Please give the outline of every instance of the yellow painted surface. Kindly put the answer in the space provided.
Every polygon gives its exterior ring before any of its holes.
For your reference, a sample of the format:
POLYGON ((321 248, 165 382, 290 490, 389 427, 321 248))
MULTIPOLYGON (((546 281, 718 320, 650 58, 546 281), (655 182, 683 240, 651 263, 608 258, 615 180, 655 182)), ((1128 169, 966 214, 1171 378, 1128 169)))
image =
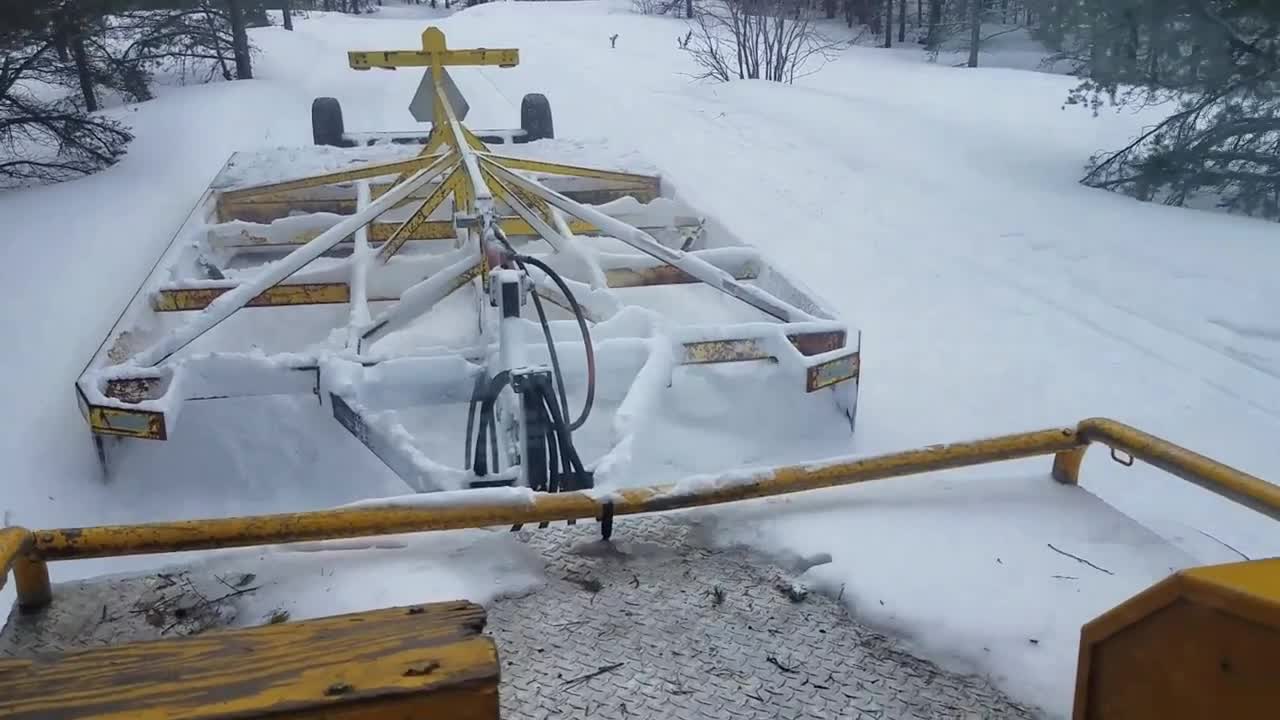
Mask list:
MULTIPOLYGON (((329 283, 287 284, 272 286, 246 303, 245 307, 284 306, 346 303, 350 301, 350 288, 348 283, 329 283)), ((158 312, 192 311, 204 309, 217 298, 233 288, 229 286, 214 288, 161 289, 152 297, 152 308, 158 312)))
POLYGON ((485 622, 484 609, 470 602, 453 602, 398 608, 245 629, 215 631, 178 639, 130 644, 35 659, 0 673, 0 716, 14 718, 85 717, 125 720, 220 720, 234 718, 453 718, 473 720, 498 717, 497 688, 499 672, 495 642, 479 633, 485 622))
MULTIPOLYGON (((288 238, 270 238, 243 231, 235 237, 225 236, 218 239, 218 246, 225 248, 248 248, 272 246, 288 247, 305 243, 320 235, 327 228, 307 228, 288 238)), ((406 231, 408 241, 454 240, 456 233, 452 220, 428 220, 419 224, 411 231, 406 231)), ((537 235, 529 223, 518 217, 508 216, 500 219, 499 224, 508 238, 525 238, 537 235)), ((393 236, 402 223, 375 222, 368 225, 368 238, 371 243, 384 243, 393 236)), ((599 229, 590 223, 576 218, 569 220, 570 230, 576 234, 587 234, 600 233, 599 229)), ((667 226, 641 226, 641 229, 661 229, 667 226)), ((680 228, 693 227, 692 223, 686 223, 675 226, 680 228)))
POLYGON ((1082 629, 1074 714, 1075 720, 1180 720, 1196 718, 1226 718, 1245 720, 1274 718, 1280 703, 1280 582, 1280 558, 1184 570, 1156 584, 1085 625, 1082 629))
POLYGON ((88 419, 91 430, 96 433, 143 439, 166 440, 167 436, 163 415, 157 412, 142 410, 132 410, 94 405, 87 405, 88 419))
POLYGON ((18 527, 7 527, 0 530, 0 589, 5 586, 10 572, 18 558, 29 550, 32 544, 32 540, 30 532, 24 528, 18 527))
POLYGON ((1182 573, 1193 591, 1198 591, 1202 597, 1220 600, 1215 605, 1246 617, 1254 622, 1280 628, 1280 558, 1266 559, 1202 567, 1187 570, 1182 573))
POLYGON ((517 49, 470 49, 448 50, 443 32, 433 26, 422 33, 422 48, 418 50, 392 51, 352 51, 348 53, 350 67, 359 70, 375 68, 393 69, 400 67, 415 67, 469 65, 496 65, 502 67, 518 66, 519 54, 517 49))
POLYGON ((1087 450, 1087 445, 1056 454, 1053 463, 1050 476, 1059 483, 1073 485, 1079 485, 1079 474, 1082 463, 1087 450))
POLYGON ((47 563, 42 560, 35 559, 28 553, 17 558, 12 567, 17 593, 17 604, 22 611, 33 611, 47 606, 52 598, 51 582, 47 563))
POLYGON ((455 166, 427 198, 423 202, 413 215, 399 226, 381 247, 377 255, 378 259, 385 263, 407 242, 409 238, 446 199, 459 191, 466 177, 459 166, 455 166))
POLYGON ((390 69, 404 67, 425 67, 437 62, 444 65, 496 65, 502 67, 512 67, 518 65, 519 55, 517 49, 497 49, 493 50, 461 50, 447 51, 441 54, 413 50, 403 51, 354 51, 348 53, 350 67, 357 70, 376 68, 390 69))
POLYGON ((1085 442, 1100 442, 1247 507, 1280 521, 1280 486, 1251 475, 1163 439, 1115 421, 1103 418, 1091 418, 1081 422, 1078 428, 1085 442))
POLYGON ((262 202, 290 200, 288 193, 299 190, 396 174, 413 172, 427 167, 443 156, 434 154, 417 156, 411 159, 393 162, 373 163, 363 163, 356 168, 223 192, 219 195, 218 202, 219 206, 254 201, 262 202))
POLYGON ((660 178, 651 176, 556 163, 528 158, 518 158, 488 153, 483 156, 510 170, 520 170, 558 175, 594 178, 612 181, 624 186, 643 188, 650 188, 656 193, 660 188, 660 178))
MULTIPOLYGON (((538 495, 529 503, 420 507, 411 506, 351 509, 136 525, 33 531, 36 554, 51 560, 155 553, 466 528, 504 526, 600 517, 607 501, 576 492, 538 495)), ((978 464, 1050 454, 1075 447, 1078 439, 1073 429, 1054 429, 949 445, 937 445, 916 450, 816 466, 801 465, 776 468, 733 485, 679 492, 669 485, 619 490, 611 501, 616 515, 661 511, 765 497, 978 464)))

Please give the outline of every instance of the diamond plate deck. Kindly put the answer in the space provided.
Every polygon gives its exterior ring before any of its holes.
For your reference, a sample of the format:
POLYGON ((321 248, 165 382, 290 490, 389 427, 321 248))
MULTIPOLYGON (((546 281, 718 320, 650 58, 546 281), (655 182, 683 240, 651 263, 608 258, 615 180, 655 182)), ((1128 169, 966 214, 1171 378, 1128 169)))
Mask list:
MULTIPOLYGON (((612 543, 600 542, 596 523, 521 531, 520 537, 546 557, 547 584, 535 592, 490 603, 488 630, 498 643, 502 665, 501 704, 504 719, 584 718, 630 720, 657 718, 687 720, 792 718, 1034 718, 1037 711, 1013 702, 982 677, 952 673, 910 654, 896 641, 851 619, 836 600, 797 588, 786 571, 743 549, 711 549, 700 544, 691 526, 657 517, 619 520, 612 543)), ((251 578, 195 578, 181 573, 70 583, 55 587, 56 602, 35 619, 15 614, 0 636, 0 657, 200 632, 234 620, 233 593, 252 590, 251 578)))

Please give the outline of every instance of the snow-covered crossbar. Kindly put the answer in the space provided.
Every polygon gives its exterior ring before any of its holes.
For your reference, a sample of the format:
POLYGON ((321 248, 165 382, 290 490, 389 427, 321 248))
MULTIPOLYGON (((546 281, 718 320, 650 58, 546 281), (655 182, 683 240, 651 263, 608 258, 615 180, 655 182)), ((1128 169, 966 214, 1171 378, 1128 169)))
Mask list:
POLYGON ((323 408, 417 492, 524 483, 529 423, 539 423, 519 398, 521 378, 556 368, 557 384, 567 396, 594 395, 596 417, 573 436, 594 476, 624 473, 658 405, 683 402, 723 414, 768 410, 744 402, 772 383, 833 409, 851 431, 856 407, 860 338, 807 291, 774 268, 759 254, 667 193, 658 176, 558 163, 536 155, 555 146, 553 141, 513 145, 511 151, 496 153, 463 125, 451 106, 446 73, 435 74, 434 122, 420 149, 401 145, 271 151, 233 156, 212 184, 77 383, 79 399, 105 462, 106 438, 166 439, 174 434, 183 402, 278 394, 317 395, 323 408), (513 388, 498 387, 492 468, 471 467, 471 421, 486 387, 509 375, 513 388), (732 390, 712 392, 674 380, 676 367, 754 363, 761 371, 736 377, 732 390), (530 319, 525 297, 545 305, 545 323, 530 319), (590 351, 584 344, 581 323, 590 324, 590 351))

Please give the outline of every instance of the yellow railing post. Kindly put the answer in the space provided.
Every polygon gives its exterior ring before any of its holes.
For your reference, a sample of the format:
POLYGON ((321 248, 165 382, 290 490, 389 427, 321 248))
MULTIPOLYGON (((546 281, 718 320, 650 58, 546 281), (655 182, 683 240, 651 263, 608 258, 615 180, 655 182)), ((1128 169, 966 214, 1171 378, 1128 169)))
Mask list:
POLYGON ((31 547, 32 535, 27 529, 17 526, 0 529, 0 590, 6 585, 9 573, 16 563, 31 547))
POLYGON ((1055 453, 1051 472, 1051 476, 1057 483, 1072 485, 1078 485, 1080 468, 1088 446, 1087 444, 1068 450, 1055 453))
POLYGON ((52 600, 51 585, 47 562, 44 560, 25 555, 18 558, 13 567, 19 609, 23 612, 34 612, 46 607, 52 600))
POLYGON ((51 587, 46 561, 34 557, 34 535, 28 530, 21 527, 0 528, 0 589, 4 586, 11 570, 14 575, 19 607, 24 612, 40 609, 51 601, 51 587))

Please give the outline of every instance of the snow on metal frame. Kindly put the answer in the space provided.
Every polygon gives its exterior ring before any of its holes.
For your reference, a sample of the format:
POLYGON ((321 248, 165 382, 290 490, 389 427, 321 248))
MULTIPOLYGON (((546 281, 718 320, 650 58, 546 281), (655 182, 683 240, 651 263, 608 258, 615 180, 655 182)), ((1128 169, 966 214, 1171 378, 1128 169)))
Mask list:
MULTIPOLYGON (((407 300, 450 275, 473 249, 464 247, 444 252, 408 252, 356 281, 354 268, 367 249, 348 257, 319 257, 287 278, 287 283, 348 283, 354 303, 336 306, 328 334, 301 348, 271 351, 227 348, 225 342, 244 339, 219 331, 151 368, 135 360, 138 349, 174 332, 152 308, 155 295, 185 289, 220 289, 233 292, 259 269, 236 266, 237 251, 213 241, 243 229, 241 220, 219 221, 218 194, 212 189, 205 194, 76 385, 95 432, 158 439, 171 436, 183 401, 270 394, 317 394, 322 404, 417 491, 465 488, 468 472, 422 453, 387 401, 394 396, 399 404, 460 401, 494 350, 493 339, 478 335, 465 342, 430 342, 407 349, 352 344, 356 326, 379 314, 359 297, 407 300), (99 423, 103 411, 163 422, 159 433, 117 432, 99 423)), ((827 392, 852 423, 856 411, 859 337, 837 321, 818 299, 768 265, 758 252, 720 230, 693 238, 635 230, 674 225, 694 214, 672 197, 643 203, 623 198, 587 210, 587 221, 612 235, 581 237, 570 232, 566 215, 554 215, 557 232, 575 251, 542 256, 562 273, 596 327, 593 333, 603 368, 631 378, 612 417, 609 450, 591 464, 603 478, 628 463, 636 433, 651 417, 676 365, 764 360, 781 367, 799 392, 827 392), (697 282, 689 271, 717 278, 716 289, 739 285, 752 300, 782 301, 786 323, 761 313, 757 321, 680 324, 680 319, 629 300, 634 291, 688 292, 668 283, 697 282), (647 247, 656 236, 662 247, 647 247)), ((287 239, 289 233, 311 231, 307 242, 343 223, 343 216, 321 213, 286 216, 264 226, 269 237, 287 239)), ((571 322, 556 321, 552 326, 567 377, 581 372, 581 346, 571 322)), ((553 306, 565 304, 549 280, 534 270, 536 290, 553 306)), ((297 308, 246 309, 241 315, 267 314, 289 324, 297 308)), ((546 354, 535 323, 530 323, 526 337, 533 358, 546 354)), ((426 292, 428 302, 400 304, 430 312, 448 293, 426 292)), ((361 208, 368 206, 370 180, 356 183, 361 208)), ((523 185, 540 174, 496 171, 523 185)), ((234 163, 230 160, 213 185, 228 188, 226 177, 234 163)), ((551 199, 564 202, 558 190, 545 190, 551 199)), ((285 178, 253 177, 256 184, 285 178)), ((536 242, 524 251, 538 255, 536 242)), ((244 154, 235 157, 244 173, 244 154)), ((368 247, 368 235, 354 246, 368 247)))

